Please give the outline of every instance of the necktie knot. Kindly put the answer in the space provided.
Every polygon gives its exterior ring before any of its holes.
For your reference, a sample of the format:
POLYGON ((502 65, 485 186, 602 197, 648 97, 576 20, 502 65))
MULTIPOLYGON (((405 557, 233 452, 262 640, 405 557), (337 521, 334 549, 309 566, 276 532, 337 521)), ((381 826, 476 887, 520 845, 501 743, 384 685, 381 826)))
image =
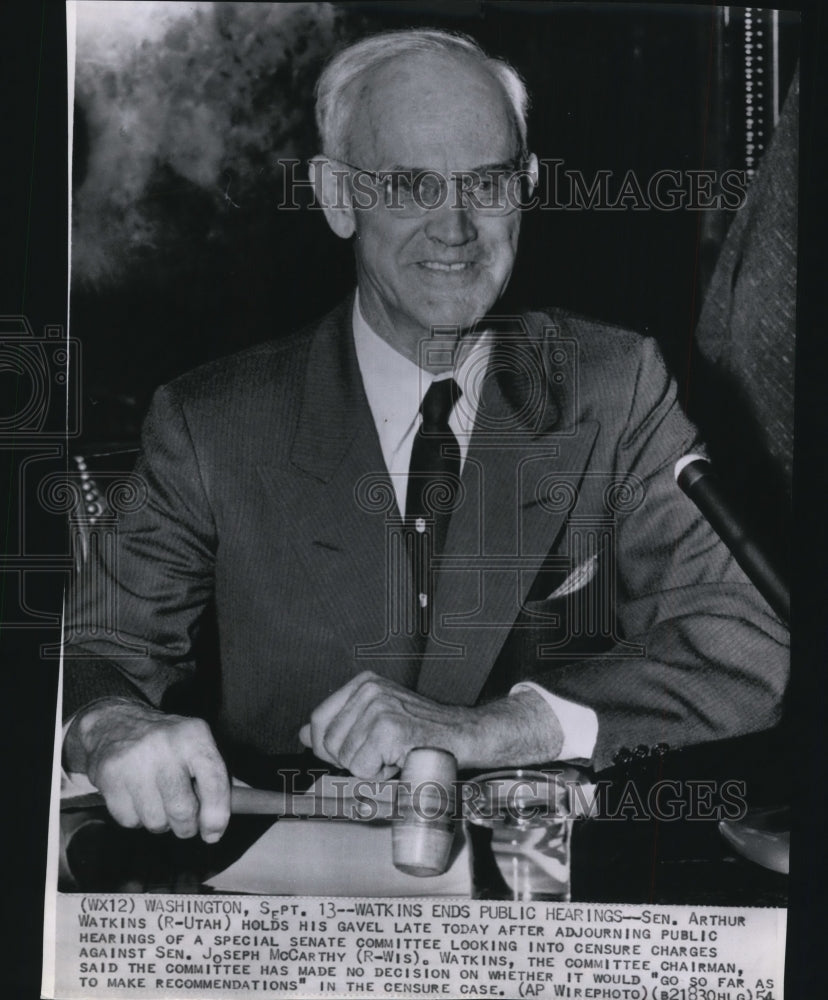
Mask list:
POLYGON ((453 378, 436 380, 432 382, 423 399, 420 409, 422 417, 422 428, 424 433, 436 433, 445 432, 448 428, 448 419, 455 404, 463 393, 453 378))

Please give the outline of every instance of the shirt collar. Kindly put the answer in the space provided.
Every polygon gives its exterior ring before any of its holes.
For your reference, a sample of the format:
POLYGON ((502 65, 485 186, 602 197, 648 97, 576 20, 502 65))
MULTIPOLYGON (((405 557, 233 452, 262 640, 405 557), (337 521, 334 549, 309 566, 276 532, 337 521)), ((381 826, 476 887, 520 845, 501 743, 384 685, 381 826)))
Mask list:
POLYGON ((431 383, 438 378, 454 377, 463 392, 461 403, 454 410, 452 423, 457 425, 454 429, 459 438, 464 436, 466 444, 473 429, 483 380, 492 346, 492 334, 488 329, 473 340, 462 341, 456 357, 454 369, 435 376, 399 353, 372 329, 363 316, 357 290, 353 308, 353 330, 356 354, 368 402, 373 415, 384 451, 396 448, 418 418, 421 402, 431 383))

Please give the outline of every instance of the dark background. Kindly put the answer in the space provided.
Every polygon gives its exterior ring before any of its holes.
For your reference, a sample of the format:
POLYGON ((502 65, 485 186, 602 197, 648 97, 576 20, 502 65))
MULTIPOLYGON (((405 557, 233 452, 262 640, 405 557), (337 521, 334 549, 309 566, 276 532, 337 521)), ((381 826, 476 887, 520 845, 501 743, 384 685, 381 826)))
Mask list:
MULTIPOLYGON (((322 216, 276 213, 273 195, 249 185, 233 213, 214 196, 161 165, 147 194, 147 212, 166 221, 165 240, 155 253, 137 253, 115 280, 74 287, 71 332, 83 342, 81 443, 131 440, 152 388, 183 370, 319 316, 352 285, 348 248, 325 234, 322 216)), ((538 155, 559 157, 589 175, 596 169, 650 173, 656 168, 740 167, 725 133, 711 146, 711 123, 721 111, 711 55, 712 7, 634 10, 620 3, 597 8, 513 4, 349 5, 341 26, 343 38, 367 28, 421 23, 460 28, 521 67, 536 100, 530 127, 538 155)), ((820 926, 824 911, 825 753, 821 707, 825 702, 825 453, 824 250, 819 195, 824 193, 825 63, 818 46, 823 16, 817 5, 803 12, 803 195, 794 508, 794 708, 801 725, 795 749, 800 768, 790 778, 799 803, 794 839, 788 968, 789 997, 821 997, 825 975, 820 926)), ((709 259, 722 228, 702 226, 696 213, 553 213, 528 220, 511 296, 514 302, 556 303, 656 335, 683 388, 697 393, 691 338, 709 259)), ((57 3, 3 8, 3 161, 9 174, 0 197, 2 261, 0 313, 26 315, 35 331, 66 320, 66 158, 64 9, 57 3)), ((3 629, 3 642, 19 641, 3 658, 4 752, 10 783, 7 802, 3 978, 10 996, 38 995, 48 791, 57 673, 38 656, 43 634, 3 629)), ((26 506, 14 472, 25 446, 1 449, 5 537, 26 506)), ((59 608, 62 576, 52 573, 33 587, 30 598, 41 607, 59 608)), ((78 182, 83 182, 83 136, 76 136, 78 182)), ((0 393, 19 392, 4 373, 0 393)), ((47 552, 51 527, 42 532, 47 552)))

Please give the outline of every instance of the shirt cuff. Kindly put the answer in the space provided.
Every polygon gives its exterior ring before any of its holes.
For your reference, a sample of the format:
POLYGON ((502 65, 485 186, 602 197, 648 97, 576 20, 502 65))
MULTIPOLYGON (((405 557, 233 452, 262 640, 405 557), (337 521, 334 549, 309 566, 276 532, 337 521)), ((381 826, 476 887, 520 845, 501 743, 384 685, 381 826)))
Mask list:
POLYGON ((531 681, 523 681, 513 686, 509 692, 509 696, 529 689, 540 695, 555 714, 563 733, 563 745, 559 755, 561 760, 591 760, 596 746, 598 731, 598 719, 594 710, 588 707, 555 695, 540 685, 531 681))

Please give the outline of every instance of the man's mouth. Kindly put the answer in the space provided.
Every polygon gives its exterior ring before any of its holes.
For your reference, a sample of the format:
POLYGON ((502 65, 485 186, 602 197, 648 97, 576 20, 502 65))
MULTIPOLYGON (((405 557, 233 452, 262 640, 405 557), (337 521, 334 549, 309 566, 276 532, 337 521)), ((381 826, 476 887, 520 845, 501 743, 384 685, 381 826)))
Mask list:
POLYGON ((454 271, 460 271, 468 269, 473 266, 473 262, 444 263, 437 261, 420 261, 420 266, 430 270, 449 272, 454 271))

